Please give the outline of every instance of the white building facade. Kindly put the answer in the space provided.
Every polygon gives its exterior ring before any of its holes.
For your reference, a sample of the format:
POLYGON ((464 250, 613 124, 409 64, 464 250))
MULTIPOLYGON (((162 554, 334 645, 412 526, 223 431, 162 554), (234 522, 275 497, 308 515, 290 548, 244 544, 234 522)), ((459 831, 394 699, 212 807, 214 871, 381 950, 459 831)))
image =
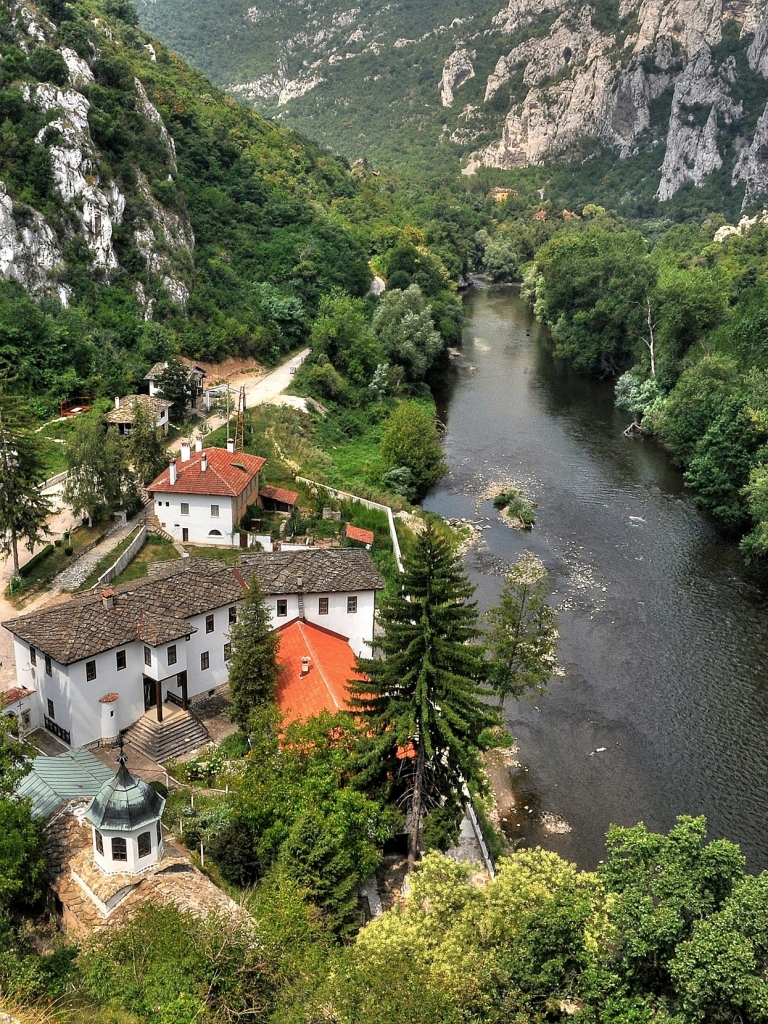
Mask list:
POLYGON ((231 630, 251 577, 255 575, 265 592, 274 629, 300 618, 345 638, 356 655, 370 655, 374 626, 375 593, 384 586, 366 550, 350 548, 283 553, 242 555, 236 568, 214 560, 188 559, 156 564, 155 575, 14 619, 2 624, 12 633, 18 685, 27 695, 30 729, 43 727, 68 746, 79 747, 112 740, 148 712, 161 721, 164 707, 185 707, 227 683, 231 630))
POLYGON ((234 450, 234 444, 227 449, 202 448, 202 441, 198 439, 193 452, 188 442, 182 442, 180 458, 171 463, 147 488, 153 499, 155 513, 163 530, 182 543, 222 546, 237 546, 241 544, 239 525, 249 506, 258 503, 259 473, 266 460, 234 450))

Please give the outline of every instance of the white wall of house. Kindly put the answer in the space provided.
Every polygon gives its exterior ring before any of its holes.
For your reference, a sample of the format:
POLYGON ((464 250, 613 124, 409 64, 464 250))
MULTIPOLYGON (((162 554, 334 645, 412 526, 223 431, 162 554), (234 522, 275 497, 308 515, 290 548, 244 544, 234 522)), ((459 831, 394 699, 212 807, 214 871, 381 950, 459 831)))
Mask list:
POLYGON ((232 537, 233 520, 232 498, 224 496, 183 495, 177 492, 172 494, 157 492, 154 496, 154 509, 162 528, 177 540, 182 542, 184 535, 184 528, 188 530, 188 542, 194 544, 231 546, 239 543, 239 536, 232 537), (218 516, 212 514, 213 505, 218 508, 218 516), (186 506, 187 511, 182 512, 182 506, 186 506))
MULTIPOLYGON (((375 592, 371 590, 336 593, 323 593, 304 595, 302 600, 304 617, 307 621, 348 638, 351 648, 359 655, 370 655, 374 624, 375 592), (349 611, 349 598, 356 599, 356 612, 349 611), (322 601, 327 601, 327 612, 321 612, 322 601)), ((302 614, 298 595, 267 595, 267 603, 271 612, 272 626, 276 628, 297 618, 302 614), (284 602, 284 614, 278 615, 278 602, 284 602)))
MULTIPOLYGON (((158 822, 154 820, 130 832, 104 829, 98 831, 101 840, 102 852, 98 849, 97 830, 91 826, 94 861, 107 874, 121 873, 134 874, 152 867, 161 859, 163 851, 162 837, 158 841, 158 822), (125 860, 115 860, 113 856, 112 838, 125 841, 125 860), (149 833, 149 852, 139 857, 138 841, 139 835, 149 833)), ((107 910, 113 908, 107 903, 107 910)))
POLYGON ((229 641, 229 606, 217 609, 192 617, 188 620, 197 630, 186 645, 186 657, 188 668, 188 694, 190 699, 205 694, 228 681, 228 668, 224 648, 229 641), (206 620, 209 615, 213 615, 214 630, 210 633, 206 632, 206 620), (208 668, 202 668, 202 654, 208 653, 208 668))

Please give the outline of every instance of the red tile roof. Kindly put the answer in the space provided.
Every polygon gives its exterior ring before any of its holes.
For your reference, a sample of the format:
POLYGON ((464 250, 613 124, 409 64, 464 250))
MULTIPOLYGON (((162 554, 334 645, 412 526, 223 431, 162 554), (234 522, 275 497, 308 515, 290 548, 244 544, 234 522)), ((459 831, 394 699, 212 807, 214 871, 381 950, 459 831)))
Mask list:
POLYGON ((34 690, 22 687, 13 687, 0 693, 0 707, 5 707, 12 703, 34 694, 34 690))
POLYGON ((283 488, 268 486, 261 486, 259 493, 260 497, 291 505, 295 504, 298 498, 298 492, 294 492, 283 488))
POLYGON ((357 541, 366 544, 373 544, 375 537, 374 532, 348 524, 345 531, 346 537, 351 540, 357 541))
POLYGON ((341 710, 349 710, 347 684, 352 678, 361 678, 356 669, 355 656, 346 639, 327 630, 297 619, 279 630, 280 641, 277 659, 280 667, 275 699, 283 713, 285 725, 297 720, 303 721, 326 710, 333 714, 341 710), (305 656, 310 659, 309 672, 302 677, 302 660, 305 656))
POLYGON ((236 498, 247 489, 265 464, 266 459, 241 452, 231 453, 225 449, 212 447, 199 452, 192 452, 188 461, 176 460, 177 478, 175 485, 170 483, 170 468, 165 469, 147 488, 148 492, 231 496, 236 498), (201 467, 203 456, 207 456, 207 468, 204 472, 201 467))

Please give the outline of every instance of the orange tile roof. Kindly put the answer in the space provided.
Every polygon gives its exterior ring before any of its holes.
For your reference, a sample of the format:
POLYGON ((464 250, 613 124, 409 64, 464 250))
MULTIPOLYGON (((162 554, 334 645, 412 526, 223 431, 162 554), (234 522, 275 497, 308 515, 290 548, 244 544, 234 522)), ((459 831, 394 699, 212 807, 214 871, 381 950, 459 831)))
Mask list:
POLYGON ((298 492, 294 492, 286 489, 265 485, 260 488, 259 494, 262 498, 266 498, 286 504, 294 505, 298 498, 298 492))
POLYGON ((147 492, 233 496, 237 497, 245 491, 265 464, 266 459, 241 452, 231 453, 225 449, 212 447, 199 452, 192 452, 188 461, 176 460, 177 479, 175 484, 170 485, 170 469, 166 468, 147 488, 147 492), (207 458, 208 468, 204 471, 200 468, 204 454, 207 458))
POLYGON ((0 693, 0 707, 4 707, 10 704, 22 699, 35 693, 33 689, 17 686, 4 691, 0 693))
POLYGON ((348 539, 353 540, 367 544, 373 544, 375 537, 374 532, 348 524, 345 531, 346 536, 348 539))
POLYGON ((279 669, 276 700, 284 715, 285 726, 296 720, 303 721, 324 711, 334 714, 341 710, 349 710, 347 684, 349 680, 361 677, 356 668, 355 656, 346 639, 330 631, 298 619, 278 630, 280 641, 277 658, 279 669), (302 660, 305 656, 310 659, 310 671, 302 677, 302 660))

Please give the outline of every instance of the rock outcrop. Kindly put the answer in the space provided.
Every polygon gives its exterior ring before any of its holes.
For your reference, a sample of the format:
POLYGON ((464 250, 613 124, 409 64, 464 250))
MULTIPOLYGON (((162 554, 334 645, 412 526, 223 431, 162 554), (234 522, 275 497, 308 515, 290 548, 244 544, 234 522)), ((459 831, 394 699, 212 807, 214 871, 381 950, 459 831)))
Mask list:
POLYGON ((476 56, 476 52, 469 52, 465 49, 455 50, 445 62, 440 87, 441 102, 444 107, 451 107, 454 101, 454 91, 476 75, 471 59, 476 56))

